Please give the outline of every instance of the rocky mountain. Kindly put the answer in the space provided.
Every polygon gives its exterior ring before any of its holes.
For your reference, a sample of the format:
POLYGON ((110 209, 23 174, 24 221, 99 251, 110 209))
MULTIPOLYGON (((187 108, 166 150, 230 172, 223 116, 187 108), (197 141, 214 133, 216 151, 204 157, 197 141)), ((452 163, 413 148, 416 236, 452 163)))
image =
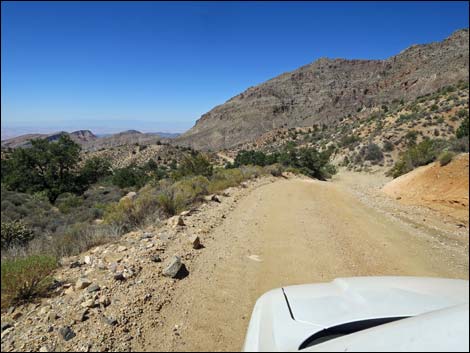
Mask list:
POLYGON ((50 134, 28 134, 1 141, 2 148, 11 148, 26 147, 30 146, 30 139, 44 138, 50 141, 55 141, 62 135, 68 135, 76 142, 81 145, 84 151, 94 151, 102 149, 118 147, 118 146, 140 144, 154 144, 161 140, 163 140, 161 136, 155 133, 143 133, 136 130, 129 130, 114 134, 98 137, 88 130, 80 130, 69 133, 64 131, 50 134))
POLYGON ((54 141, 60 138, 63 134, 70 136, 72 140, 82 145, 95 140, 98 138, 91 131, 87 130, 79 130, 70 133, 63 131, 58 132, 50 134, 28 134, 1 141, 1 148, 8 148, 27 147, 31 144, 29 140, 40 138, 46 139, 50 141, 54 141))
POLYGON ((468 81, 469 75, 469 38, 468 29, 461 29, 441 42, 413 46, 385 60, 351 60, 322 58, 291 72, 285 73, 257 86, 250 88, 203 115, 189 131, 174 140, 175 143, 203 150, 229 148, 241 143, 249 142, 267 132, 279 128, 307 127, 316 124, 330 124, 354 113, 366 111, 397 100, 407 102, 433 92, 442 87, 456 83, 461 80, 468 81))

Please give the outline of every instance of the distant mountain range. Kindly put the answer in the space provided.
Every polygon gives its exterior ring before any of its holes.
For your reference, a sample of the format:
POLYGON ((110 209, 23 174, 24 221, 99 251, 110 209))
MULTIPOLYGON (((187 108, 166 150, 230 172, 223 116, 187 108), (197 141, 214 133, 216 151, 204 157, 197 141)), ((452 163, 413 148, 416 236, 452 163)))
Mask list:
POLYGON ((49 134, 28 134, 19 136, 1 141, 1 148, 10 148, 27 147, 31 145, 30 141, 33 139, 42 138, 50 141, 54 141, 58 139, 63 135, 67 135, 77 143, 81 145, 83 150, 88 151, 92 151, 104 148, 110 148, 124 145, 137 143, 142 144, 156 143, 158 141, 178 137, 179 133, 162 133, 158 132, 154 133, 143 133, 136 130, 129 130, 114 134, 107 134, 95 135, 89 130, 77 130, 79 131, 69 132, 61 131, 49 134))

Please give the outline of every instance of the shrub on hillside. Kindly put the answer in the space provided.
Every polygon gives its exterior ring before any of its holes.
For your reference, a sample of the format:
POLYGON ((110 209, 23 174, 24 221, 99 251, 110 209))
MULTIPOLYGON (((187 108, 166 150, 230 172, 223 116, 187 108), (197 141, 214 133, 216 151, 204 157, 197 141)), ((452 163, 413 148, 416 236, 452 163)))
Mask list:
POLYGON ((456 154, 450 151, 445 151, 441 153, 438 158, 439 161, 441 166, 444 166, 450 163, 455 155, 456 154))
POLYGON ((132 165, 122 168, 115 170, 111 179, 113 184, 121 188, 134 187, 140 188, 144 186, 149 179, 149 178, 146 172, 143 168, 133 164, 132 165))
POLYGON ((372 163, 377 163, 383 160, 383 154, 380 148, 377 144, 373 143, 371 143, 366 146, 365 146, 361 149, 360 154, 363 155, 364 159, 370 161, 374 162, 372 163))
POLYGON ((390 152, 394 150, 394 144, 388 140, 385 140, 383 144, 383 151, 388 152, 390 152))
POLYGON ((28 228, 22 221, 1 221, 1 248, 5 249, 11 246, 20 246, 24 245, 30 241, 34 237, 34 233, 32 229, 28 228))
POLYGON ((172 173, 172 177, 176 180, 186 176, 199 175, 206 177, 210 177, 213 172, 213 167, 208 158, 202 154, 198 153, 199 154, 184 155, 182 160, 179 166, 176 171, 172 173))
POLYGON ((3 260, 1 264, 1 304, 2 308, 19 303, 27 301, 36 296, 44 294, 51 283, 51 279, 50 275, 51 271, 55 269, 57 263, 55 257, 45 256, 32 256, 14 260, 3 260))
POLYGON ((456 131, 456 137, 459 138, 468 137, 469 135, 469 117, 467 116, 461 124, 456 131))

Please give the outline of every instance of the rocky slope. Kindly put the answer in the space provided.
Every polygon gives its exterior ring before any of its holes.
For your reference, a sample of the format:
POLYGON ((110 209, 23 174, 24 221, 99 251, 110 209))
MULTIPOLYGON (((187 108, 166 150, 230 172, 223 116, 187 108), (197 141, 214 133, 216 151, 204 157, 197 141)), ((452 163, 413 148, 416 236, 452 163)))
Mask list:
POLYGON ((289 73, 283 74, 255 87, 250 88, 207 113, 198 120, 193 128, 175 140, 176 143, 192 146, 197 149, 218 149, 228 148, 241 143, 250 141, 273 129, 311 126, 315 124, 329 124, 348 115, 373 108, 397 100, 410 101, 422 95, 430 93, 444 86, 454 84, 460 80, 468 81, 469 39, 468 28, 456 32, 443 41, 424 45, 415 45, 386 60, 351 60, 323 58, 289 73))

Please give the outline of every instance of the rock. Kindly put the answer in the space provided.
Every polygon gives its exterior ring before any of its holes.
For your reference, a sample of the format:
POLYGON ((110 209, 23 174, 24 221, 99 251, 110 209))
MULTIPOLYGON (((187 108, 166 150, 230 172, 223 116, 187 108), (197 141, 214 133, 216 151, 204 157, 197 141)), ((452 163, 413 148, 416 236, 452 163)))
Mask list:
POLYGON ((90 293, 95 292, 100 290, 100 286, 98 284, 94 283, 89 286, 88 285, 87 292, 90 293))
POLYGON ((181 211, 180 216, 184 217, 185 216, 189 216, 191 214, 191 210, 186 210, 182 212, 181 211))
POLYGON ((125 246, 118 246, 117 251, 119 252, 123 252, 127 250, 127 247, 125 246))
POLYGON ((47 317, 49 321, 53 321, 57 319, 59 317, 56 312, 51 311, 48 315, 47 317))
POLYGON ((69 295, 73 293, 74 291, 74 287, 70 287, 68 288, 63 292, 67 295, 69 295))
POLYGON ((201 245, 199 236, 195 235, 190 235, 188 239, 190 243, 194 249, 198 249, 201 248, 201 245))
POLYGON ((118 264, 115 262, 114 262, 110 264, 109 269, 112 273, 115 273, 117 270, 118 264))
POLYGON ((143 236, 142 234, 141 239, 149 239, 154 237, 154 235, 155 234, 151 233, 145 232, 147 233, 143 233, 143 236))
POLYGON ((241 182, 240 185, 242 188, 248 188, 248 183, 245 182, 241 182))
POLYGON ((131 270, 130 269, 126 269, 123 273, 123 275, 124 279, 128 279, 134 276, 135 273, 131 270))
POLYGON ((95 306, 96 305, 95 301, 96 300, 92 298, 90 299, 89 299, 80 304, 82 307, 87 308, 91 308, 95 306))
POLYGON ((103 305, 105 307, 109 306, 111 304, 111 300, 106 296, 104 295, 100 297, 98 301, 100 305, 103 305))
POLYGON ((109 325, 113 326, 117 324, 117 320, 115 318, 111 317, 102 316, 102 321, 109 325))
POLYGON ((178 256, 173 256, 173 257, 168 265, 163 271, 163 275, 168 277, 172 277, 172 278, 176 277, 177 273, 178 273, 182 266, 181 258, 178 256))
POLYGON ((21 312, 16 312, 12 315, 12 319, 14 320, 18 320, 22 315, 23 317, 23 313, 21 312))
POLYGON ((13 327, 11 323, 7 322, 2 322, 1 325, 1 330, 2 332, 7 329, 11 327, 13 327))
POLYGON ((94 221, 93 219, 93 223, 98 225, 103 223, 105 221, 102 219, 95 219, 94 221))
POLYGON ((69 268, 76 268, 81 266, 81 263, 78 261, 74 261, 69 264, 69 268))
POLYGON ((93 258, 90 256, 85 256, 84 259, 83 263, 84 261, 84 263, 89 265, 93 262, 93 258))
POLYGON ((41 308, 38 312, 39 316, 45 316, 50 310, 50 306, 45 306, 41 308))
POLYGON ((157 254, 153 255, 152 254, 150 258, 151 260, 152 261, 157 263, 161 262, 161 259, 159 255, 157 254))
POLYGON ((39 352, 51 352, 51 350, 46 346, 42 346, 41 348, 40 346, 39 352))
POLYGON ((214 194, 210 194, 212 195, 208 195, 204 197, 205 201, 210 201, 219 202, 220 204, 220 200, 218 196, 214 194))
POLYGON ((181 216, 177 215, 178 216, 174 216, 168 219, 167 223, 173 228, 175 228, 179 226, 185 226, 185 224, 183 219, 181 216))
POLYGON ((89 309, 87 308, 85 308, 85 309, 79 312, 76 317, 76 321, 81 322, 83 322, 87 320, 88 318, 89 309))
POLYGON ((65 327, 61 327, 58 331, 60 337, 66 341, 68 341, 75 337, 76 335, 74 331, 68 326, 63 326, 65 327))
POLYGON ((8 334, 14 330, 14 327, 10 327, 8 328, 3 331, 2 331, 1 336, 2 342, 4 338, 4 337, 8 335, 8 334))
POLYGON ((116 280, 120 281, 124 281, 125 279, 125 278, 121 272, 117 272, 119 273, 115 273, 113 277, 116 280))
POLYGON ((14 306, 10 306, 7 311, 8 314, 11 314, 15 311, 16 307, 14 306))
POLYGON ((137 197, 137 193, 135 192, 129 192, 129 193, 125 195, 125 196, 121 198, 119 202, 126 200, 130 200, 132 201, 137 197))
POLYGON ((84 277, 78 279, 75 285, 75 288, 78 290, 83 289, 89 286, 92 282, 86 278, 84 277))

